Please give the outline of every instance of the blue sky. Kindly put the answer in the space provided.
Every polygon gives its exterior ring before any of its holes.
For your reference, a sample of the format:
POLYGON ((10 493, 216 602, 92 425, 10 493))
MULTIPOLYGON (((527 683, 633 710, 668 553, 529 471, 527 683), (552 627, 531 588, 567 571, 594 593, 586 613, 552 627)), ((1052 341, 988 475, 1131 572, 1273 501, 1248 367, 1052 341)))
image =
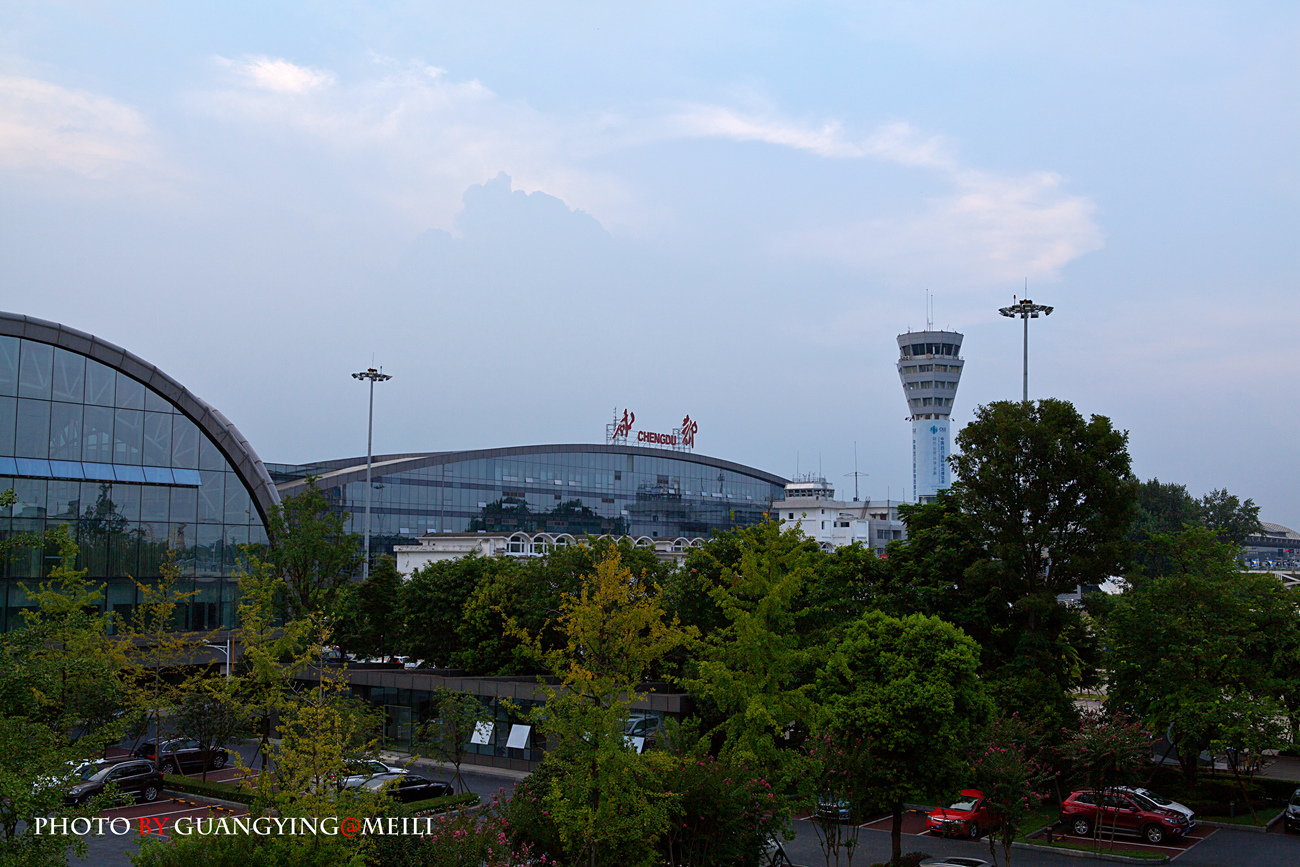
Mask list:
POLYGON ((936 325, 964 331, 967 366, 953 419, 960 427, 978 404, 1020 394, 1020 329, 995 313, 1018 292, 1058 308, 1031 333, 1031 395, 1064 397, 1128 430, 1137 474, 1255 497, 1266 520, 1300 526, 1296 339, 1300 176, 1300 11, 1292 4, 1127 3, 621 4, 186 4, 2 3, 0 11, 0 307, 63 322, 126 346, 174 375, 233 419, 268 462, 308 460, 364 451, 364 390, 347 376, 374 361, 396 376, 376 397, 378 452, 599 440, 614 407, 632 407, 648 428, 668 430, 687 413, 699 421, 698 450, 785 474, 816 468, 850 491, 854 442, 872 496, 909 492, 911 435, 894 366, 894 335, 925 326, 925 292, 935 293, 936 325))

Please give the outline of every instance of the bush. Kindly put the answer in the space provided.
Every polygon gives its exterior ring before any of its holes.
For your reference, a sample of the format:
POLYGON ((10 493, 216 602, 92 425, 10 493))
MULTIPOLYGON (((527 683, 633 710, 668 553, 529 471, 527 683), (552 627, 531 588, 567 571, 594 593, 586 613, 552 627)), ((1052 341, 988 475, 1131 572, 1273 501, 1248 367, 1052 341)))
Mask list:
POLYGON ((256 796, 255 790, 248 788, 241 788, 224 783, 212 782, 204 782, 179 775, 164 774, 164 789, 176 792, 247 804, 252 804, 256 796))
POLYGON ((480 796, 474 793, 461 794, 403 804, 398 808, 398 814, 402 816, 424 816, 447 812, 455 809, 478 806, 481 802, 480 796))

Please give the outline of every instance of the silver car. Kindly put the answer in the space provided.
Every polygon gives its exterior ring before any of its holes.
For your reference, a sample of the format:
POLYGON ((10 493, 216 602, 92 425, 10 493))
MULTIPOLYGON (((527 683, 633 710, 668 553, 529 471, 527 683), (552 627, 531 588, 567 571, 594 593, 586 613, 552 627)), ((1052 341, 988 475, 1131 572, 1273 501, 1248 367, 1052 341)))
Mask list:
POLYGON ((405 768, 389 765, 381 761, 373 759, 367 759, 348 763, 353 773, 343 778, 339 784, 339 789, 359 789, 366 782, 380 775, 397 774, 403 774, 407 773, 405 768))
POLYGON ((1182 804, 1166 798, 1148 789, 1141 787, 1121 787, 1119 791, 1137 795, 1146 798, 1162 809, 1169 810, 1183 814, 1187 818, 1189 832, 1196 824, 1195 812, 1190 808, 1182 804))

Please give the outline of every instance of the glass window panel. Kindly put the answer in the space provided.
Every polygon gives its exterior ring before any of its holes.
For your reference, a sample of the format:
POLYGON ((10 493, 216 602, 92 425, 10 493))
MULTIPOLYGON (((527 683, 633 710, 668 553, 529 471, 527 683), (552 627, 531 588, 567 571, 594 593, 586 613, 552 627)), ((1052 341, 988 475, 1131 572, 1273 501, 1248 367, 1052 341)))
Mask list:
POLYGON ((14 452, 17 404, 16 397, 0 397, 0 454, 13 456, 14 452))
POLYGON ((20 340, 16 337, 5 336, 0 338, 0 395, 16 396, 18 383, 20 340))
POLYGON ((82 456, 81 432, 83 409, 81 403, 68 403, 54 402, 51 406, 51 417, 49 437, 49 458, 71 461, 80 461, 82 456))
POLYGON ((144 442, 143 463, 148 466, 165 467, 170 465, 171 453, 172 417, 171 413, 146 412, 144 419, 144 442))
POLYGON ((213 577, 220 576, 222 568, 222 543, 224 532, 223 526, 218 525, 199 525, 196 529, 196 553, 197 557, 195 574, 200 577, 213 577))
POLYGON ((114 464, 113 468, 116 481, 141 484, 145 482, 143 467, 121 464, 114 464))
POLYGON ((194 542, 194 525, 174 522, 170 523, 169 548, 177 572, 182 576, 187 577, 193 577, 196 553, 194 542))
POLYGON ((235 573, 237 569, 247 568, 247 559, 240 547, 249 544, 249 528, 245 526, 226 526, 223 550, 223 574, 230 575, 235 573))
POLYGON ((50 463, 51 473, 52 477, 61 479, 82 480, 85 476, 82 463, 79 461, 72 461, 52 460, 50 463))
POLYGON ((116 484, 113 488, 113 502, 118 519, 128 522, 133 526, 138 522, 140 517, 141 487, 133 484, 116 484))
MULTIPOLYGON (((37 519, 45 517, 47 504, 47 482, 43 480, 19 478, 14 480, 13 490, 18 498, 12 509, 13 518, 37 519)), ((44 528, 36 528, 38 532, 44 528)))
POLYGON ((113 461, 113 422, 114 412, 110 407, 94 406, 85 406, 83 414, 82 439, 82 460, 108 464, 113 461))
POLYGON ((49 514, 62 519, 76 519, 80 513, 80 482, 74 481, 53 481, 48 484, 49 514))
POLYGON ((18 393, 20 397, 39 398, 49 399, 51 392, 53 353, 54 346, 23 340, 22 345, 18 393))
POLYGON ((144 400, 145 386, 118 370, 116 377, 116 392, 114 405, 119 408, 138 410, 144 410, 144 400))
POLYGON ((108 562, 109 574, 115 576, 139 576, 139 533, 138 528, 133 521, 130 530, 124 530, 120 532, 114 532, 109 539, 108 551, 109 555, 108 562))
POLYGON ((143 446, 143 411, 129 409, 116 409, 114 416, 114 434, 113 463, 123 465, 141 465, 143 446))
POLYGON ((114 406, 115 386, 117 374, 115 370, 97 361, 88 358, 86 365, 85 376, 85 402, 94 405, 110 407, 114 406))
POLYGON ((142 522, 165 522, 169 521, 170 489, 162 486, 146 486, 141 489, 141 505, 140 518, 142 522))
POLYGON ((198 490, 198 522, 203 523, 222 523, 224 514, 224 493, 223 489, 224 473, 220 472, 202 471, 203 483, 198 490))
POLYGON ((225 481, 225 493, 224 522, 228 524, 248 524, 252 510, 250 497, 242 484, 234 473, 227 473, 225 481))
POLYGON ((54 353, 52 394, 53 400, 82 403, 84 395, 85 357, 61 348, 56 348, 54 353))
POLYGON ((171 413, 173 408, 168 400, 160 394, 150 388, 146 387, 145 392, 145 409, 148 411, 164 412, 171 413))
POLYGON ((198 490, 194 488, 172 488, 172 503, 170 519, 173 524, 181 523, 186 524, 193 524, 198 514, 198 490))
MULTIPOLYGON (((161 565, 164 561, 168 550, 169 526, 166 522, 142 521, 140 525, 141 535, 139 547, 140 573, 137 577, 152 578, 161 576, 161 565)), ((144 509, 144 500, 148 492, 142 492, 142 516, 144 509)))
POLYGON ((166 467, 154 467, 146 466, 142 468, 145 482, 149 484, 166 485, 174 484, 174 480, 171 469, 166 467))
POLYGON ((201 483, 201 475, 200 471, 191 469, 171 468, 170 471, 174 477, 174 484, 198 487, 201 483))
POLYGON ((176 413, 173 417, 172 446, 172 457, 171 466, 192 469, 198 469, 198 454, 199 432, 197 426, 185 416, 176 413))
POLYGON ((48 458, 50 414, 50 402, 45 400, 32 400, 20 398, 17 403, 16 440, 14 454, 19 457, 48 458))
POLYGON ((83 461, 81 465, 84 478, 93 480, 109 482, 115 481, 116 477, 113 468, 113 464, 83 461))
POLYGON ((225 470, 226 462, 224 457, 216 446, 205 436, 201 436, 199 447, 199 470, 225 470))

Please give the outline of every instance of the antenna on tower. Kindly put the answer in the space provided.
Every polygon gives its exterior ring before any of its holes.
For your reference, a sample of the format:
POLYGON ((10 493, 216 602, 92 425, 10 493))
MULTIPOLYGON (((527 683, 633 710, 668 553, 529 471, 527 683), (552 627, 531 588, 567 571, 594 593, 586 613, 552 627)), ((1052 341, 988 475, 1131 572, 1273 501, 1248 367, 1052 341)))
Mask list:
POLYGON ((857 444, 855 440, 854 445, 854 471, 851 473, 846 473, 845 476, 852 476, 854 479, 854 502, 858 502, 860 498, 859 495, 858 478, 861 476, 869 476, 869 474, 858 472, 857 449, 857 444))
POLYGON ((931 292, 927 288, 926 293, 926 299, 927 331, 933 331, 933 301, 931 292))

